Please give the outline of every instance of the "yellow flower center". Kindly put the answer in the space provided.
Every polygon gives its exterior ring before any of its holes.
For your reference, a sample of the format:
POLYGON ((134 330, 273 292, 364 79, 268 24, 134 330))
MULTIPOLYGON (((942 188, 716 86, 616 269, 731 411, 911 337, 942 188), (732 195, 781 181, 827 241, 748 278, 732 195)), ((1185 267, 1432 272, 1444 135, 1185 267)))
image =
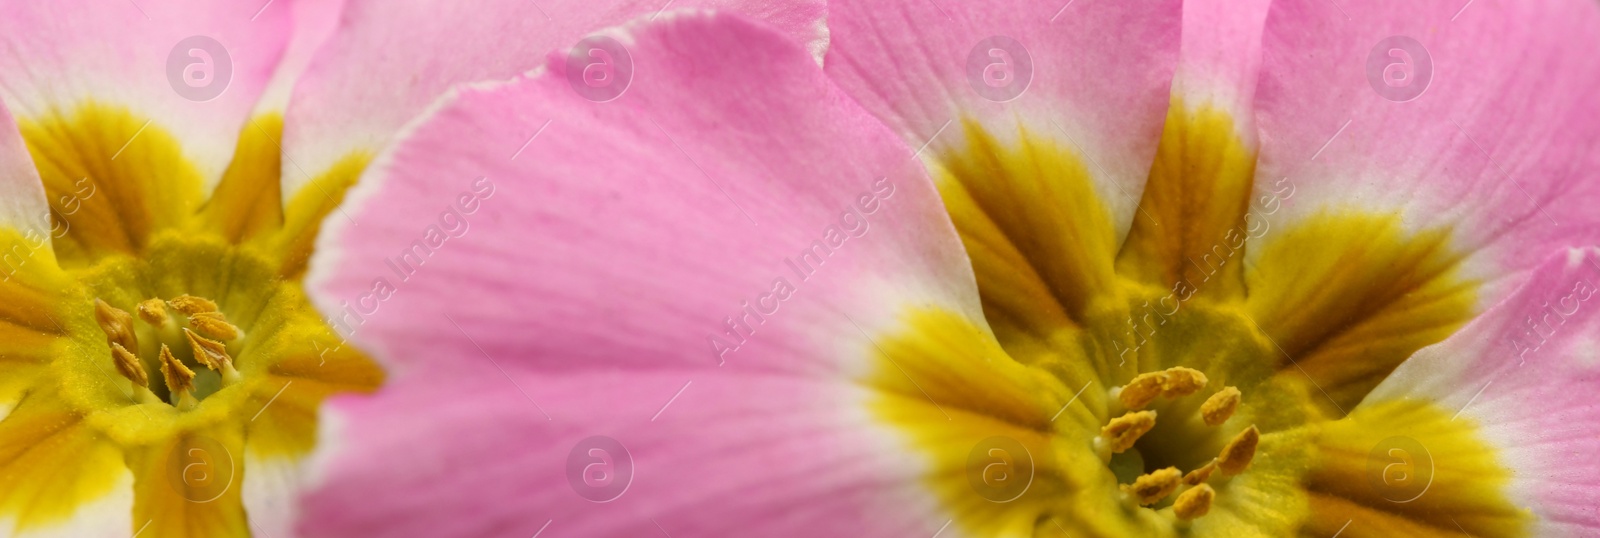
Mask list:
POLYGON ((973 263, 985 319, 980 321, 947 310, 912 307, 893 326, 880 329, 868 351, 883 358, 867 380, 880 394, 869 403, 873 414, 899 432, 926 471, 927 484, 957 527, 973 535, 1016 536, 1382 536, 1394 527, 1418 535, 1520 536, 1527 530, 1527 511, 1510 503, 1505 485, 1510 475, 1472 422, 1430 402, 1366 402, 1365 397, 1411 354, 1450 335, 1476 313, 1478 284, 1465 276, 1448 230, 1407 229, 1395 213, 1348 207, 1308 207, 1290 178, 1255 179, 1253 151, 1242 142, 1228 113, 1174 102, 1140 203, 1121 207, 1128 221, 1112 219, 1120 191, 1066 138, 1025 130, 996 134, 968 121, 965 146, 930 159, 936 183, 973 263))
POLYGON ((128 533, 153 536, 235 536, 255 532, 245 507, 251 495, 283 495, 264 485, 284 478, 315 445, 318 404, 333 393, 374 390, 383 380, 382 370, 333 332, 308 301, 300 282, 318 224, 340 197, 366 159, 356 156, 322 178, 315 197, 294 196, 287 206, 279 205, 278 118, 253 118, 243 131, 231 165, 207 198, 199 168, 161 125, 119 108, 90 104, 70 113, 19 122, 50 201, 47 229, 0 229, 0 468, 0 519, 16 526, 0 532, 48 531, 74 518, 127 518, 93 512, 101 509, 133 515, 128 533))
MULTIPOLYGON (((1234 386, 1217 391, 1197 406, 1188 397, 1205 390, 1208 380, 1203 373, 1183 366, 1162 371, 1140 374, 1123 386, 1112 389, 1110 397, 1128 411, 1106 424, 1094 440, 1094 450, 1116 473, 1124 491, 1142 506, 1156 505, 1175 493, 1188 494, 1188 489, 1203 486, 1214 470, 1220 469, 1225 477, 1245 472, 1254 457, 1259 440, 1259 430, 1253 426, 1244 428, 1230 438, 1216 456, 1207 458, 1207 449, 1217 445, 1222 438, 1217 427, 1227 421, 1237 408, 1241 392, 1234 386), (1145 409, 1154 405, 1165 406, 1169 419, 1162 424, 1176 423, 1160 435, 1144 439, 1157 426, 1158 412, 1145 409), (1175 464, 1183 465, 1190 469, 1185 475, 1175 464), (1151 467, 1157 468, 1145 474, 1138 474, 1151 467), (1148 461, 1143 455, 1146 451, 1152 456, 1148 461), (1144 451, 1137 449, 1143 439, 1144 451)), ((1178 516, 1188 520, 1205 512, 1214 496, 1214 492, 1190 496, 1189 507, 1178 516)))

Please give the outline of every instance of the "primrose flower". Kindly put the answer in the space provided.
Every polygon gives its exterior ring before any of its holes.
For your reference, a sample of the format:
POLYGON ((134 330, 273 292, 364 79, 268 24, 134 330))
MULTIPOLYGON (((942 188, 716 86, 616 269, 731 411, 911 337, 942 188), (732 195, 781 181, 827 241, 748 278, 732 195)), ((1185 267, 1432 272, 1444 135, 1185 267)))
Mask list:
POLYGON ((332 399, 299 531, 309 536, 1449 536, 1585 536, 1600 532, 1600 407, 1593 398, 1600 349, 1600 215, 1595 214, 1600 58, 1587 52, 1600 29, 1600 6, 1590 2, 1170 2, 873 2, 830 2, 821 70, 803 44, 735 15, 677 11, 597 35, 626 45, 633 76, 627 92, 601 103, 573 91, 570 56, 558 50, 543 68, 502 84, 470 87, 440 102, 385 154, 351 211, 361 226, 336 225, 318 244, 338 257, 312 260, 311 295, 325 312, 370 305, 353 342, 394 367, 381 393, 332 399), (396 285, 389 266, 410 256, 464 187, 445 178, 492 178, 497 191, 410 281, 396 285))
MULTIPOLYGON (((342 341, 351 319, 325 318, 311 307, 301 283, 308 263, 325 255, 312 247, 325 218, 357 224, 338 208, 367 165, 395 132, 453 84, 510 77, 536 66, 538 59, 521 51, 553 48, 591 27, 650 13, 658 6, 635 2, 570 13, 558 23, 529 2, 476 6, 396 4, 385 2, 12 2, 0 10, 0 176, 0 536, 289 536, 302 462, 317 443, 318 407, 332 393, 374 391, 386 376, 377 363, 342 341)), ((814 39, 816 4, 794 3, 746 10, 792 28, 796 40, 814 39)))

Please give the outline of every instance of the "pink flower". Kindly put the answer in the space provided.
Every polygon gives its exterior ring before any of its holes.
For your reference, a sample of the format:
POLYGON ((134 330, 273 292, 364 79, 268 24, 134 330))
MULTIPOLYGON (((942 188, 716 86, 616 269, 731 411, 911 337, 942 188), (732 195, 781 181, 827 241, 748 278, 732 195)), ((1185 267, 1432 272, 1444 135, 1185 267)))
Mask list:
MULTIPOLYGON (((63 2, 8 3, 0 12, 0 280, 0 536, 289 536, 305 459, 317 444, 319 406, 329 394, 374 391, 386 375, 367 355, 348 345, 310 303, 302 285, 306 266, 325 255, 313 245, 325 218, 357 223, 340 205, 370 162, 408 121, 456 84, 515 77, 540 63, 536 52, 567 44, 589 29, 657 12, 656 2, 633 1, 604 6, 556 1, 421 5, 363 1, 214 2, 137 0, 63 2)), ((822 6, 816 3, 759 4, 703 2, 769 20, 798 41, 817 41, 822 6)))
POLYGON ((334 219, 311 269, 315 301, 350 327, 355 344, 391 366, 392 381, 374 396, 334 400, 300 531, 311 536, 726 536, 1177 536, 1591 535, 1600 530, 1596 386, 1600 223, 1595 212, 1600 59, 1588 52, 1600 20, 1595 3, 1289 1, 1024 4, 911 0, 830 4, 822 69, 801 43, 734 15, 673 12, 602 33, 627 51, 624 65, 556 52, 542 68, 514 80, 462 89, 414 124, 357 190, 353 227, 334 219), (627 91, 596 103, 580 85, 593 65, 631 67, 627 91))

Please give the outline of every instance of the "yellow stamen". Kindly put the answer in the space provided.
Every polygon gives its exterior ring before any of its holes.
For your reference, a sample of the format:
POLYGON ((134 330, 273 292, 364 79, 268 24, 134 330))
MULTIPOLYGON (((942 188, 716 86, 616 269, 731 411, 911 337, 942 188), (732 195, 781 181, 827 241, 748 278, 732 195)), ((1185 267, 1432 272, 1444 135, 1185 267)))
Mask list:
POLYGON ((1169 399, 1193 394, 1204 388, 1208 381, 1207 377, 1200 371, 1184 367, 1176 367, 1166 370, 1162 385, 1162 395, 1169 399))
POLYGON ((1175 367, 1159 372, 1149 372, 1138 375, 1120 389, 1117 395, 1120 402, 1127 408, 1133 410, 1143 409, 1160 396, 1173 398, 1190 395, 1204 388, 1208 381, 1207 377, 1200 371, 1184 367, 1175 367))
POLYGON ((1191 486, 1198 485, 1208 480, 1217 467, 1217 459, 1213 460, 1204 465, 1189 472, 1183 478, 1184 483, 1191 486))
POLYGON ((1225 446, 1219 457, 1219 466, 1223 473, 1228 476, 1239 474, 1248 468, 1255 454, 1260 439, 1259 430, 1253 425, 1247 429, 1241 432, 1225 446))
POLYGON ((137 337, 134 331, 132 316, 125 311, 112 306, 104 301, 97 298, 95 302, 95 314, 98 325, 106 335, 109 343, 119 344, 129 350, 138 349, 137 337))
POLYGON ((177 406, 180 410, 189 410, 198 406, 198 400, 192 395, 195 373, 172 355, 167 345, 163 344, 160 350, 161 370, 168 388, 178 397, 177 406))
POLYGON ((1165 372, 1151 372, 1138 375, 1123 387, 1118 395, 1119 401, 1127 408, 1133 410, 1142 409, 1160 395, 1165 376, 1165 372))
POLYGON ((173 308, 186 315, 192 316, 204 312, 214 312, 218 310, 217 304, 207 299, 184 294, 173 299, 168 302, 173 308))
POLYGON ((1138 439, 1154 427, 1157 414, 1153 411, 1139 411, 1127 413, 1109 422, 1101 431, 1101 438, 1108 443, 1113 453, 1120 453, 1132 448, 1138 439))
POLYGON ((153 326, 160 327, 165 325, 169 319, 166 309, 165 302, 160 299, 150 299, 140 302, 137 306, 137 312, 140 319, 153 326))
POLYGON ((1174 504, 1174 513, 1180 520, 1192 520, 1203 516, 1208 513, 1215 496, 1215 490, 1208 485, 1202 484, 1183 492, 1178 496, 1174 504))
POLYGON ((185 328, 183 331, 192 348, 194 357, 196 361, 212 370, 220 370, 220 365, 224 362, 230 362, 231 358, 227 353, 226 346, 219 342, 214 341, 201 336, 191 329, 185 328))
POLYGON ((208 338, 220 341, 231 341, 237 339, 241 333, 237 327, 227 322, 225 315, 220 312, 202 312, 190 316, 189 322, 196 332, 208 338))
POLYGON ((220 342, 208 339, 197 334, 186 327, 183 331, 191 346, 195 360, 208 368, 221 373, 223 385, 229 385, 241 378, 232 365, 232 360, 228 353, 225 345, 220 342))
POLYGON ((137 356, 121 344, 113 342, 111 346, 113 361, 118 373, 130 380, 137 386, 148 387, 148 376, 137 356))
POLYGON ((1133 496, 1140 505, 1149 505, 1160 501, 1170 495, 1179 487, 1182 474, 1176 467, 1168 467, 1140 476, 1130 485, 1122 485, 1122 490, 1133 496))
POLYGON ((118 373, 132 382, 134 393, 140 403, 158 403, 161 401, 148 388, 148 375, 144 369, 142 363, 133 352, 117 343, 111 343, 113 362, 118 373))
POLYGON ((1218 426, 1230 418, 1236 410, 1241 398, 1241 392, 1235 387, 1229 386, 1214 394, 1201 405, 1201 414, 1204 421, 1208 426, 1218 426))

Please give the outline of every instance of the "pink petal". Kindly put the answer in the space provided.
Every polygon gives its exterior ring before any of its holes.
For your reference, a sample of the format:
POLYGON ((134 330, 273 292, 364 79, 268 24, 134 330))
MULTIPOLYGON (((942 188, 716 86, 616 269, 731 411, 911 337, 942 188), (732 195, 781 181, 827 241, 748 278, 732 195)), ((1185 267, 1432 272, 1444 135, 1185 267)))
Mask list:
MULTIPOLYGON (((306 182, 352 152, 378 152, 408 122, 455 84, 512 78, 541 65, 547 52, 568 47, 588 32, 644 15, 655 15, 669 3, 659 0, 627 0, 619 2, 596 2, 588 0, 497 0, 464 4, 444 2, 392 2, 377 0, 348 0, 337 31, 310 66, 291 99, 285 134, 285 154, 308 174, 286 174, 284 196, 292 196, 306 182)), ((746 14, 768 21, 798 41, 824 43, 821 26, 824 9, 822 0, 779 2, 760 0, 682 0, 670 3, 672 8, 706 7, 746 14)))
POLYGON ((209 185, 214 185, 231 158, 238 135, 282 54, 288 22, 282 11, 268 11, 251 20, 258 5, 237 2, 185 1, 109 3, 85 0, 68 0, 44 3, 12 2, 0 10, 0 71, 8 74, 0 83, 0 97, 21 122, 52 114, 67 113, 88 102, 123 107, 175 135, 183 143, 188 157, 199 166, 209 185))
POLYGON ((1416 227, 1454 226, 1459 245, 1482 252, 1473 261, 1490 277, 1523 271, 1559 248, 1600 243, 1600 183, 1592 180, 1599 161, 1600 103, 1592 94, 1600 79, 1600 60, 1590 43, 1600 30, 1600 6, 1592 2, 1538 2, 1429 0, 1413 2, 1294 0, 1275 3, 1267 22, 1263 73, 1257 94, 1258 120, 1263 144, 1257 177, 1269 183, 1285 180, 1296 190, 1284 213, 1270 217, 1274 227, 1326 210, 1399 211, 1416 227), (1397 80, 1410 69, 1410 84, 1397 80))
POLYGON ((1440 407, 1459 410, 1458 417, 1476 423, 1483 438, 1498 449, 1497 458, 1512 471, 1511 495, 1518 505, 1533 511, 1539 526, 1532 536, 1589 536, 1600 531, 1600 445, 1594 442, 1594 432, 1600 428, 1600 401, 1594 389, 1600 385, 1600 274, 1600 250, 1586 248, 1566 251, 1546 258, 1525 285, 1448 340, 1417 352, 1361 403, 1365 406, 1406 398, 1437 402, 1440 407))
MULTIPOLYGON (((860 409, 869 389, 848 384, 738 373, 730 369, 703 371, 589 371, 552 374, 511 372, 514 383, 488 366, 471 368, 481 375, 410 376, 371 400, 337 402, 330 413, 337 450, 314 466, 321 487, 303 500, 302 536, 534 536, 650 536, 663 531, 673 536, 932 536, 947 520, 919 490, 918 464, 860 409), (627 454, 610 445, 579 444, 595 435, 615 439, 627 454), (580 478, 586 466, 593 472, 616 471, 610 481, 580 478)), ((486 363, 481 356, 462 359, 486 363)))
POLYGON ((1254 133, 1251 106, 1261 62, 1261 39, 1270 0, 1229 1, 1225 0, 1189 0, 1184 3, 1182 41, 1179 66, 1174 76, 1174 93, 1192 108, 1207 104, 1217 106, 1231 113, 1241 136, 1253 144, 1254 133))
POLYGON ((311 271, 311 291, 337 327, 378 356, 400 366, 476 361, 480 347, 509 369, 566 369, 609 366, 713 368, 738 362, 781 371, 836 372, 853 364, 837 356, 841 339, 893 322, 910 301, 980 318, 969 266, 932 186, 909 149, 829 82, 800 46, 778 34, 726 16, 686 15, 635 32, 606 34, 627 45, 637 75, 620 99, 596 104, 577 95, 563 73, 564 55, 555 54, 542 72, 511 83, 468 89, 440 107, 379 163, 348 209, 358 226, 331 219, 311 271), (820 244, 824 262, 800 259, 820 244))
POLYGON ((49 208, 42 182, 34 165, 14 119, 4 105, 0 103, 0 230, 8 229, 26 237, 31 231, 43 244, 33 246, 40 248, 47 246, 52 235, 49 208))
POLYGON ((285 113, 293 89, 321 48, 338 29, 345 0, 300 0, 291 2, 276 2, 265 4, 260 8, 258 19, 269 9, 286 9, 291 34, 281 60, 257 106, 257 113, 285 113))
POLYGON ((830 3, 827 70, 851 95, 917 147, 927 144, 930 157, 943 148, 962 147, 961 119, 973 118, 1001 137, 1013 136, 1020 122, 1032 132, 1056 138, 1062 147, 1076 148, 1092 160, 1101 198, 1107 201, 1121 230, 1131 219, 1160 137, 1179 46, 1180 8, 1179 2, 1034 2, 1004 1, 854 0, 830 3), (1023 56, 1031 60, 1031 76, 1025 75, 1023 56), (1005 82, 1005 66, 1011 66, 1012 78, 1005 82), (995 35, 1006 39, 986 42, 995 35))
POLYGON ((352 211, 358 224, 329 231, 312 270, 312 292, 327 313, 359 302, 377 277, 391 279, 397 290, 356 328, 357 343, 402 367, 380 396, 338 403, 318 457, 322 488, 303 502, 303 532, 313 536, 447 536, 532 535, 548 524, 551 535, 642 536, 659 528, 678 535, 932 534, 949 520, 934 517, 935 502, 914 484, 921 465, 863 410, 868 388, 847 380, 869 368, 867 334, 894 323, 914 303, 979 317, 973 281, 954 231, 913 152, 829 82, 800 44, 731 15, 683 14, 605 34, 627 45, 637 76, 623 96, 604 104, 584 100, 568 85, 559 53, 543 71, 513 82, 470 89, 442 105, 383 160, 352 211), (567 478, 568 458, 578 442, 596 434, 615 438, 633 455, 637 476, 620 498, 604 504, 585 499, 567 478), (386 265, 458 203, 484 177, 465 232, 444 242, 406 282, 386 265), (876 185, 882 190, 865 223, 803 281, 787 265, 834 224, 876 185), (783 276, 796 288, 738 349, 719 356, 708 341, 748 301, 755 303, 783 276), (369 492, 394 492, 380 503, 369 492))

